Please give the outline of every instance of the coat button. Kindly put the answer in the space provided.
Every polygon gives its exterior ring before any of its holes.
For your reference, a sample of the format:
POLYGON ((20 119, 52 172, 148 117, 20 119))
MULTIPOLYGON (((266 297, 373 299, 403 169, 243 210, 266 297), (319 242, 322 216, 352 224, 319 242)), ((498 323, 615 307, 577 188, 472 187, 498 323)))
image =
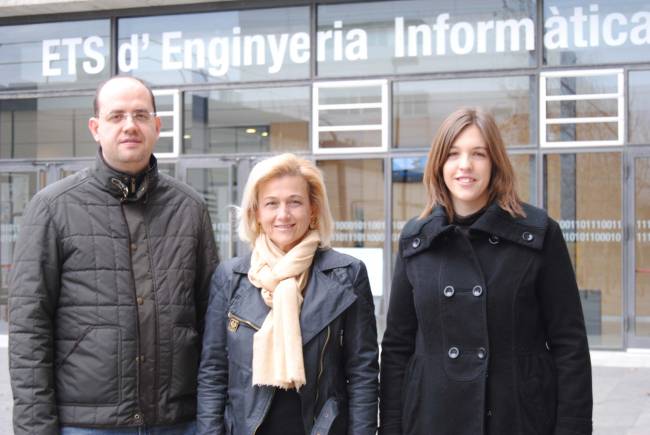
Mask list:
POLYGON ((143 423, 143 417, 140 413, 136 413, 133 417, 135 423, 139 425, 142 425, 143 423))
POLYGON ((489 239, 488 239, 490 244, 495 245, 499 244, 500 243, 500 239, 498 236, 494 235, 490 235, 489 239))
POLYGON ((131 243, 130 246, 131 251, 134 252, 136 251, 137 247, 138 246, 134 243, 131 243))
POLYGON ((460 354, 460 352, 458 348, 454 346, 449 348, 448 353, 449 358, 454 359, 458 358, 460 354))
POLYGON ((482 287, 479 285, 477 285, 473 287, 472 292, 475 297, 478 297, 482 295, 483 291, 482 287))
POLYGON ((419 238, 414 238, 412 242, 412 246, 413 248, 417 248, 419 247, 421 243, 421 239, 419 238))
POLYGON ((534 235, 529 232, 524 232, 521 237, 522 237, 523 240, 527 242, 530 242, 534 240, 534 235))
POLYGON ((137 297, 137 304, 139 305, 143 305, 144 301, 145 300, 141 297, 137 297))
POLYGON ((443 289, 443 293, 445 297, 449 298, 453 296, 455 292, 455 290, 453 286, 448 285, 443 289))
POLYGON ((481 347, 477 351, 477 357, 482 360, 486 358, 487 353, 486 349, 485 349, 481 347))

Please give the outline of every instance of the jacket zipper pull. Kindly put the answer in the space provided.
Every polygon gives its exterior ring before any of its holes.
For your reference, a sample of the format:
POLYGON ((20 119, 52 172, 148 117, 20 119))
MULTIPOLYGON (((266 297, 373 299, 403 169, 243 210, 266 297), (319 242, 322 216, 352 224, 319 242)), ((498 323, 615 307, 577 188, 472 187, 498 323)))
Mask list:
POLYGON ((128 187, 118 179, 116 178, 111 178, 111 183, 117 187, 120 191, 122 195, 122 199, 121 200, 122 202, 126 200, 128 196, 128 187))

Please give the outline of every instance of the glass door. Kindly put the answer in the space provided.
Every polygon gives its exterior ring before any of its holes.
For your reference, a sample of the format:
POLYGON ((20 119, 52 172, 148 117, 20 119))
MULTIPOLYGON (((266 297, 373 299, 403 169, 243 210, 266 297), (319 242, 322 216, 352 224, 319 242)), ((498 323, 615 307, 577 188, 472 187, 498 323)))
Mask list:
POLYGON ((631 289, 628 300, 629 325, 628 330, 628 347, 639 347, 650 348, 650 150, 632 153, 630 179, 633 184, 631 191, 632 197, 631 203, 632 207, 633 229, 631 240, 632 247, 631 252, 631 289))
POLYGON ((212 222, 214 234, 221 261, 237 255, 238 251, 236 224, 236 210, 234 206, 238 198, 237 191, 238 170, 236 163, 217 159, 191 159, 178 162, 180 179, 198 191, 205 199, 212 222))
POLYGON ((23 215, 27 204, 37 191, 48 183, 48 169, 47 165, 17 164, 0 166, 0 334, 6 334, 8 310, 7 304, 8 292, 8 276, 12 266, 14 249, 23 215))

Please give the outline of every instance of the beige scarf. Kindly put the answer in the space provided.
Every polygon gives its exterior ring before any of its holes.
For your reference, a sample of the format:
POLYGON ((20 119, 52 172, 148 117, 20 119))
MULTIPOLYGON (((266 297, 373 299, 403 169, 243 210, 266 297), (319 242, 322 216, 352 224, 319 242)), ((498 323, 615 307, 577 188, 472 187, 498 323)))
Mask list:
POLYGON ((261 289, 261 294, 265 302, 271 309, 259 330, 254 334, 253 355, 253 385, 266 385, 297 390, 306 383, 302 347, 302 339, 299 320, 301 307, 303 300, 302 292, 309 278, 309 270, 320 241, 319 231, 312 230, 308 232, 301 242, 286 253, 279 248, 263 233, 255 240, 248 277, 252 284, 261 289))

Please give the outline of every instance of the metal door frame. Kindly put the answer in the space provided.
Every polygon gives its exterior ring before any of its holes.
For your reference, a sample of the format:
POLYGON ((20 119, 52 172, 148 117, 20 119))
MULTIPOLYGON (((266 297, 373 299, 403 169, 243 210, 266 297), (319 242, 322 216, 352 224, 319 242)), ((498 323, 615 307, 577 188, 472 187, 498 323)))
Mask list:
POLYGON ((636 220, 635 187, 636 180, 635 167, 636 159, 643 158, 647 158, 650 162, 650 147, 630 147, 627 156, 626 170, 624 175, 625 185, 627 191, 625 197, 626 203, 624 213, 626 217, 626 244, 625 248, 627 260, 626 275, 628 285, 625 286, 625 343, 627 348, 650 348, 650 337, 637 336, 635 332, 635 321, 636 315, 635 311, 636 295, 636 254, 635 250, 636 230, 636 220))

